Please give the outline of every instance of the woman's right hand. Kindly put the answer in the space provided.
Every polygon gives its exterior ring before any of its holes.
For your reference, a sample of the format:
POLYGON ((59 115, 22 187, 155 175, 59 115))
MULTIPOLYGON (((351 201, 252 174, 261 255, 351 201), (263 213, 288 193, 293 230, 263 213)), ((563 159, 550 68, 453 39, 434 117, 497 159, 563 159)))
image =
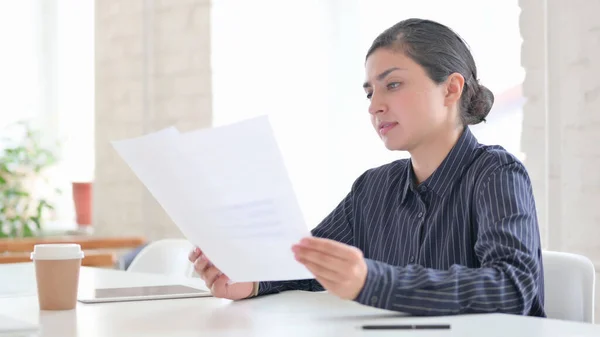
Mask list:
POLYGON ((252 294, 255 285, 251 282, 228 284, 229 278, 213 265, 197 246, 195 249, 190 252, 188 258, 194 265, 194 269, 205 282, 206 285, 211 292, 215 297, 236 300, 247 298, 252 294))

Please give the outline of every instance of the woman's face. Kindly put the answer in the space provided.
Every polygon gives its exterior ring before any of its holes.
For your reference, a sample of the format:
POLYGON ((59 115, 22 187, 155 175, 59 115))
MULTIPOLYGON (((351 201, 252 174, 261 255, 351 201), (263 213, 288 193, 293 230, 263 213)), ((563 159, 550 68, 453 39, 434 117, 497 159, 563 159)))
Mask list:
POLYGON ((457 115, 448 108, 455 102, 449 99, 448 83, 437 84, 429 78, 424 68, 401 52, 380 48, 371 54, 366 61, 366 80, 364 84, 364 88, 370 101, 369 110, 373 126, 389 150, 411 151, 434 137, 446 127, 456 127, 457 115))

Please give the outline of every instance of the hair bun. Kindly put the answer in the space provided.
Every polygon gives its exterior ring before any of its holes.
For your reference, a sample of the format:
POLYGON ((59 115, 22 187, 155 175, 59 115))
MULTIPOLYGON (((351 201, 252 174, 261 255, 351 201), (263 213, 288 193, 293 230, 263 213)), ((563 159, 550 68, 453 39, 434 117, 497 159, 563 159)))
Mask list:
POLYGON ((468 124, 472 125, 477 124, 485 120, 485 119, 491 110, 494 102, 494 95, 489 89, 482 85, 478 83, 478 88, 476 92, 472 97, 469 106, 468 111, 469 117, 468 124))

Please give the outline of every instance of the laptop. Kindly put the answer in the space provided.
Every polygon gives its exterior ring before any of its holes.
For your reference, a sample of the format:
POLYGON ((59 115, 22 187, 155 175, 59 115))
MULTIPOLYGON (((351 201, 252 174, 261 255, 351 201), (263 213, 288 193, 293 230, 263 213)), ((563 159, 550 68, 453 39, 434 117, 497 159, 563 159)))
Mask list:
POLYGON ((36 336, 39 330, 38 325, 33 324, 9 317, 8 316, 0 315, 0 337, 15 337, 36 336))
POLYGON ((82 294, 78 297, 78 301, 82 303, 98 303, 115 302, 138 301, 150 300, 171 299, 208 297, 213 296, 209 291, 188 286, 174 284, 172 285, 150 286, 143 286, 116 288, 99 288, 88 294, 82 294))

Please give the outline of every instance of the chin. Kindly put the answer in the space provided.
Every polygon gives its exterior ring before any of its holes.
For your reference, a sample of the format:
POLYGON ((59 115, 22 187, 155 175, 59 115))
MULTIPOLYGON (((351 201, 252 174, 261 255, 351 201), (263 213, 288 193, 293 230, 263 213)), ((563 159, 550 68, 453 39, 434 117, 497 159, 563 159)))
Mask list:
POLYGON ((406 144, 401 143, 396 141, 397 142, 390 141, 389 139, 387 140, 383 140, 385 146, 388 150, 393 151, 407 151, 407 147, 406 144))
POLYGON ((410 140, 407 134, 402 132, 397 132, 400 130, 395 130, 398 126, 385 135, 380 135, 381 140, 383 141, 384 145, 388 150, 393 151, 406 151, 409 146, 410 140))

